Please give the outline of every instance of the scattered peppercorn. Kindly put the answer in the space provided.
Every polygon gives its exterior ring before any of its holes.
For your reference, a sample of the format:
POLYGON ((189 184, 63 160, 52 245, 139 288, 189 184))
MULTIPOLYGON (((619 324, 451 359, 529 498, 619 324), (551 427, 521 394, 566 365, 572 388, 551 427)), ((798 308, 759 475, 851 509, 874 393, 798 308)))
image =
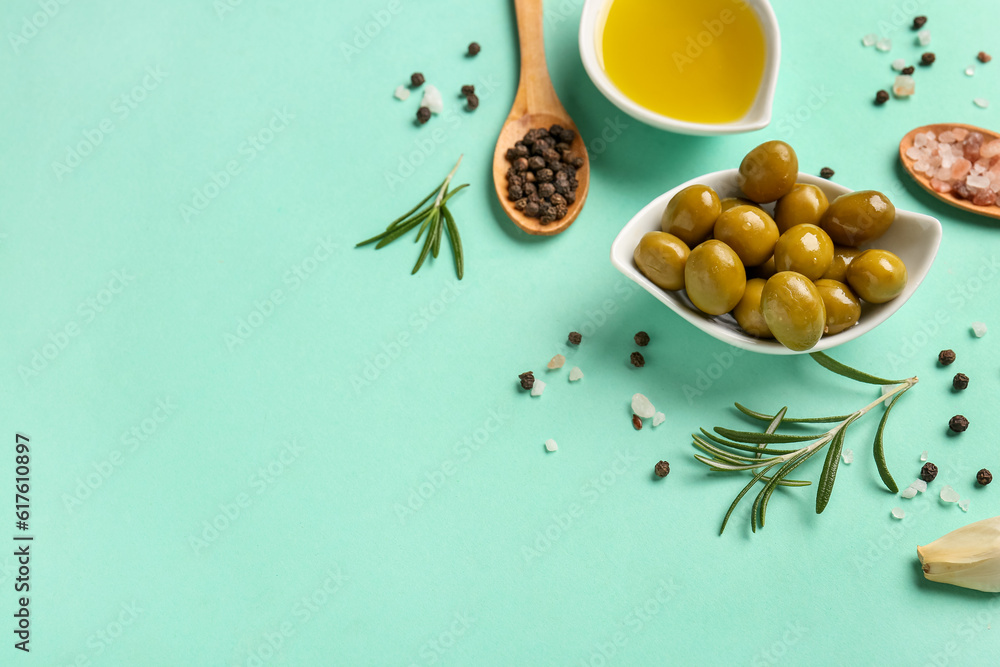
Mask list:
POLYGON ((879 90, 876 94, 874 103, 877 105, 882 105, 889 100, 889 93, 884 90, 879 90))
POLYGON ((635 334, 634 339, 636 345, 641 346, 647 346, 650 341, 650 338, 647 332, 641 331, 635 334))
MULTIPOLYGON (((583 166, 583 158, 572 156, 570 147, 577 137, 576 132, 554 124, 548 128, 532 128, 504 154, 513 167, 507 173, 509 198, 516 203, 527 197, 527 202, 523 205, 514 204, 527 218, 538 218, 543 226, 568 215, 570 205, 576 201, 575 192, 579 185, 576 175, 578 169, 583 166)), ((474 92, 466 96, 472 109, 474 92)))
POLYGON ((467 108, 470 110, 475 110, 479 105, 479 100, 478 96, 473 93, 467 96, 467 108))
POLYGON ((980 51, 977 55, 977 59, 984 64, 990 62, 992 59, 992 57, 984 51, 980 51))
POLYGON ((949 365, 956 360, 956 355, 954 351, 950 349, 945 349, 947 350, 943 350, 939 353, 938 360, 941 365, 949 365))
POLYGON ((669 474, 670 470, 670 464, 666 461, 660 461, 655 465, 654 470, 655 473, 658 477, 663 478, 669 474))
POLYGON ((927 21, 927 17, 922 15, 914 18, 913 20, 912 29, 914 30, 918 30, 924 26, 927 21))
POLYGON ((419 87, 425 82, 425 78, 423 74, 419 72, 411 74, 411 87, 419 87))
POLYGON ((430 119, 431 115, 430 109, 425 106, 421 106, 418 110, 416 116, 417 122, 421 125, 426 123, 430 119))
POLYGON ((571 344, 578 345, 582 342, 582 336, 579 332, 569 332, 568 339, 571 344))
POLYGON ((531 390, 533 387, 535 379, 532 370, 518 375, 522 389, 527 390, 531 390))
POLYGON ((911 66, 904 67, 902 71, 901 69, 901 74, 906 75, 912 75, 915 71, 915 67, 911 65, 911 66))
POLYGON ((936 58, 934 52, 926 52, 921 55, 920 65, 924 66, 928 66, 934 63, 936 58))
POLYGON ((466 97, 475 93, 474 85, 463 85, 461 88, 461 94, 466 97))
POLYGON ((481 50, 481 46, 476 42, 471 42, 468 47, 468 56, 476 56, 481 50))
POLYGON ((980 486, 985 486, 991 483, 993 478, 992 473, 986 468, 979 470, 976 476, 976 480, 980 486))
POLYGON ((830 179, 835 173, 833 169, 828 167, 823 167, 820 171, 820 176, 826 179, 830 179))
POLYGON ((645 365, 645 361, 643 355, 637 351, 631 353, 630 358, 631 363, 636 367, 639 368, 643 367, 645 365))
POLYGON ((949 424, 950 430, 956 433, 960 433, 966 431, 969 425, 967 418, 962 415, 955 415, 950 419, 949 424))
POLYGON ((635 430, 641 430, 643 425, 641 418, 634 414, 632 416, 632 424, 635 430))
POLYGON ((954 376, 953 381, 953 388, 956 390, 964 390, 968 387, 969 381, 968 376, 962 373, 959 373, 954 376))
POLYGON ((928 483, 932 482, 936 477, 938 473, 938 469, 936 465, 927 461, 921 469, 920 474, 920 478, 924 481, 928 483))

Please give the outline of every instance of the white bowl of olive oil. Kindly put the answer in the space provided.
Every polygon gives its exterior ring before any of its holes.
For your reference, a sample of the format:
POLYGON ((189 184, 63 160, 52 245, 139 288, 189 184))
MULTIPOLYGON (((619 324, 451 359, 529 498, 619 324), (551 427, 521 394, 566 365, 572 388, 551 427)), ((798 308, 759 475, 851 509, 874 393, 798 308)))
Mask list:
POLYGON ((580 53, 587 73, 599 90, 615 105, 638 120, 658 128, 689 135, 721 135, 759 130, 769 124, 780 59, 780 35, 776 18, 768 0, 587 0, 582 11, 579 38, 580 53))

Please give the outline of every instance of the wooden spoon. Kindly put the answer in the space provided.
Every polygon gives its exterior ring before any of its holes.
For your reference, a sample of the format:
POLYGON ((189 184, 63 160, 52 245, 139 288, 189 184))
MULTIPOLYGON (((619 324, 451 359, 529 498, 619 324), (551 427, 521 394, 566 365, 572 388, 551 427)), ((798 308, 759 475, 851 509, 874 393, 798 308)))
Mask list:
POLYGON ((493 179, 498 198, 507 215, 516 225, 529 234, 549 236, 563 232, 578 216, 585 202, 589 186, 589 161, 584 143, 574 122, 560 103, 550 79, 545 60, 543 26, 543 0, 515 0, 521 60, 520 82, 512 108, 501 130, 496 146, 493 163, 493 179), (529 129, 547 127, 556 123, 577 133, 571 145, 572 154, 583 158, 585 164, 575 172, 578 183, 574 201, 563 218, 543 226, 537 218, 529 218, 516 208, 508 196, 506 174, 511 165, 506 158, 506 151, 522 138, 529 129))
POLYGON ((1000 137, 996 132, 992 132, 975 126, 957 123, 941 123, 928 125, 916 128, 905 135, 900 143, 899 150, 901 163, 905 169, 918 184, 935 197, 957 208, 973 213, 993 218, 1000 219, 1000 206, 995 205, 985 206, 974 205, 971 201, 960 199, 949 193, 941 193, 935 190, 930 184, 931 179, 928 175, 916 172, 913 167, 915 160, 906 155, 906 151, 913 146, 916 134, 931 131, 938 135, 947 130, 958 128, 963 128, 970 132, 980 132, 984 137, 984 144, 1000 137))

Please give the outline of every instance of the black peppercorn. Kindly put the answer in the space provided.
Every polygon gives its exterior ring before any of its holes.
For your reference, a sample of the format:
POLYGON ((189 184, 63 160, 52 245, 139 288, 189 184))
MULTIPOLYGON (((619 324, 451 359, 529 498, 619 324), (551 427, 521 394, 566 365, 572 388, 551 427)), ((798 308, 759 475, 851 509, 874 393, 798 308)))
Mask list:
POLYGON ((977 483, 982 486, 986 486, 992 482, 993 477, 990 471, 984 468, 978 471, 976 478, 977 483))
POLYGON ((531 390, 533 387, 535 378, 532 371, 528 371, 519 375, 520 385, 525 390, 531 390))
POLYGON ((411 87, 418 87, 422 85, 425 81, 424 75, 420 72, 416 72, 411 75, 411 87))
POLYGON ((956 360, 956 355, 954 351, 950 349, 945 349, 947 350, 943 350, 939 353, 938 360, 941 365, 949 365, 956 360))
POLYGON ((512 201, 521 199, 525 196, 522 188, 518 185, 513 185, 509 188, 508 193, 509 197, 512 201))
POLYGON ((523 186, 524 192, 528 195, 537 194, 537 189, 534 183, 526 181, 523 186))
POLYGON ((554 212, 544 212, 539 218, 540 224, 545 225, 549 224, 555 221, 556 219, 554 212))
POLYGON ((514 201, 514 208, 520 211, 524 211, 526 207, 528 202, 527 198, 522 198, 514 201))
POLYGON ((553 208, 554 210, 553 216, 558 220, 564 218, 568 213, 568 207, 564 204, 554 204, 553 208))
POLYGON ((541 168, 536 173, 536 177, 539 183, 547 183, 551 182, 554 178, 554 173, 551 169, 545 168, 541 168))
POLYGON ((528 158, 530 154, 528 147, 522 142, 517 142, 514 146, 514 153, 517 158, 528 158))
POLYGON ((634 335, 634 339, 635 343, 639 346, 647 346, 650 341, 649 335, 644 331, 640 331, 634 335))
POLYGON ((924 26, 927 21, 927 17, 922 15, 914 18, 913 20, 912 29, 914 30, 918 30, 924 26))
POLYGON ((828 167, 823 167, 820 171, 820 175, 822 178, 829 179, 835 174, 834 170, 828 167))
POLYGON ((528 204, 525 208, 524 212, 527 217, 535 218, 539 216, 540 208, 538 202, 529 200, 528 204))
POLYGON ((551 197, 555 192, 555 186, 550 182, 542 182, 537 188, 538 193, 540 197, 545 198, 551 197))
MULTIPOLYGON (((530 171, 525 172, 524 177, 526 183, 535 183, 536 179, 534 172, 530 171)), ((529 168, 530 170, 530 165, 529 168)))
POLYGON ((901 71, 901 74, 906 75, 912 75, 915 71, 915 67, 913 66, 906 66, 908 67, 904 67, 901 71))
POLYGON ((474 85, 463 85, 461 88, 461 95, 467 97, 475 93, 474 85))
POLYGON ((645 361, 643 355, 637 351, 631 353, 630 358, 631 364, 638 368, 645 366, 645 361))
POLYGON ((417 122, 422 125, 426 123, 430 119, 431 115, 430 108, 423 106, 418 109, 416 116, 417 122))
POLYGON ((959 373, 954 376, 953 381, 953 388, 956 390, 964 390, 968 387, 969 381, 968 376, 962 373, 959 373))
POLYGON ((936 465, 927 461, 921 469, 920 474, 920 478, 924 481, 928 483, 932 482, 936 477, 938 473, 938 469, 936 465))
POLYGON ((468 110, 475 110, 479 105, 479 99, 477 95, 473 94, 468 94, 466 102, 468 110))
POLYGON ((666 461, 661 461, 656 464, 654 468, 654 472, 657 477, 664 478, 669 474, 670 470, 670 464, 666 461))
POLYGON ((565 197, 557 192, 549 196, 549 200, 552 205, 557 207, 561 206, 566 205, 565 197))
POLYGON ((471 42, 468 47, 468 56, 476 56, 481 50, 481 46, 476 42, 471 42))
POLYGON ((889 100, 889 93, 884 90, 880 90, 876 93, 875 100, 875 105, 882 105, 889 100))
POLYGON ((528 160, 523 157, 518 157, 512 161, 514 172, 525 172, 528 168, 528 160))
POLYGON ((574 168, 579 169, 584 166, 584 161, 582 157, 575 157, 570 162, 574 168))
POLYGON ((641 430, 643 425, 641 418, 634 414, 632 416, 632 424, 635 430, 641 430))
POLYGON ((928 66, 934 63, 936 58, 934 52, 926 52, 921 55, 920 65, 924 66, 928 66))
POLYGON ((959 433, 966 431, 969 425, 968 419, 962 415, 954 415, 949 422, 949 427, 952 432, 959 433))
POLYGON ((569 332, 568 339, 571 344, 578 345, 582 342, 582 336, 579 332, 569 332))
POLYGON ((543 158, 539 156, 534 156, 528 159, 528 166, 530 170, 536 171, 545 168, 545 162, 543 158))
POLYGON ((991 61, 992 57, 984 51, 980 51, 977 55, 977 59, 982 63, 987 63, 991 61))

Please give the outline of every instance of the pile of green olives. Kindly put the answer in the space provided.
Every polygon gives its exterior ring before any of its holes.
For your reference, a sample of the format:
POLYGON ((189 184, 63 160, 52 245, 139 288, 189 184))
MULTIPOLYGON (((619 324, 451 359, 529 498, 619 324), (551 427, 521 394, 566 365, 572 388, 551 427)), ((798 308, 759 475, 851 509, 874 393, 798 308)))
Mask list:
POLYGON ((862 314, 862 301, 881 304, 901 295, 907 281, 907 269, 898 256, 884 249, 861 249, 886 233, 895 218, 895 207, 883 193, 868 190, 848 193, 830 201, 820 187, 798 182, 798 159, 792 147, 783 141, 768 141, 751 150, 741 163, 736 180, 743 196, 721 199, 713 189, 704 185, 692 185, 675 194, 662 214, 661 231, 647 232, 634 250, 634 261, 643 274, 659 287, 671 291, 684 289, 693 305, 710 316, 731 313, 745 333, 760 338, 771 338, 799 352, 814 347, 822 336, 840 333, 856 325, 862 314))

